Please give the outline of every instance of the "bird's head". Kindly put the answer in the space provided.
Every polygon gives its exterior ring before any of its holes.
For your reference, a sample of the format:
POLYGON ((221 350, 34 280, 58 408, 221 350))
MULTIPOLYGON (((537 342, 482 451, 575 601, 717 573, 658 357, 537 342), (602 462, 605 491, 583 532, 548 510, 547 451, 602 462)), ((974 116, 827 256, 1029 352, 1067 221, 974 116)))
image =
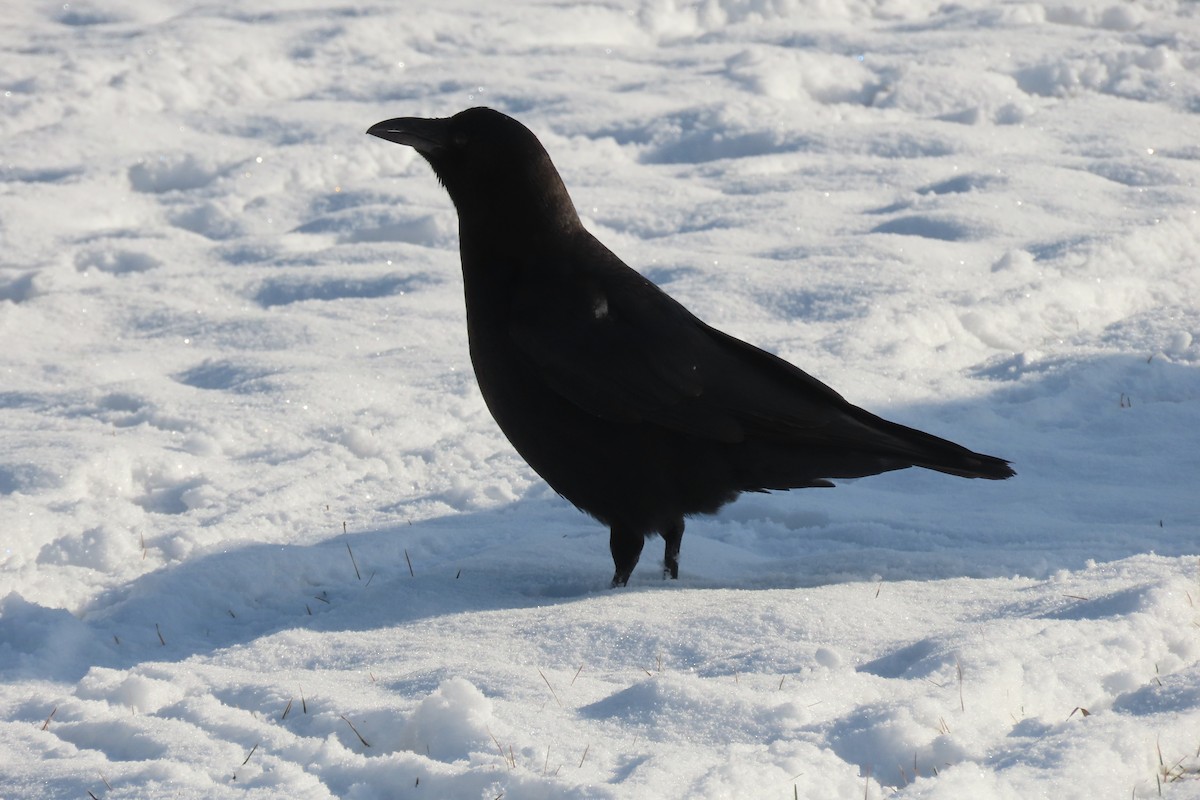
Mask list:
POLYGON ((576 212, 563 183, 545 150, 534 134, 516 120, 489 108, 475 107, 446 118, 395 118, 372 125, 366 133, 389 141, 413 147, 431 166, 455 204, 462 224, 514 225, 545 224, 562 229, 580 224, 576 212))

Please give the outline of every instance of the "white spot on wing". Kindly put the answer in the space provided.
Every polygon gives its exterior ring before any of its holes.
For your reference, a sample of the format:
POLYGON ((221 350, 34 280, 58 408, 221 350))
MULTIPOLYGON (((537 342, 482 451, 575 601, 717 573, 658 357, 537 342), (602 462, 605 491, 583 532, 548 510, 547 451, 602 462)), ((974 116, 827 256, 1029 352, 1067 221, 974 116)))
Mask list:
POLYGON ((603 294, 597 294, 594 299, 593 306, 593 312, 596 319, 603 319, 607 317, 609 312, 607 300, 603 294))

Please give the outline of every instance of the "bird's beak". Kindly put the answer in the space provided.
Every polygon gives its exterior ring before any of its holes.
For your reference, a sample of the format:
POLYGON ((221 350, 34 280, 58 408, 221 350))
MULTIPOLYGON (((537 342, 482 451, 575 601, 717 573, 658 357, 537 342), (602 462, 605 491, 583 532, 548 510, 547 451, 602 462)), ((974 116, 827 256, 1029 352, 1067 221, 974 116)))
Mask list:
POLYGON ((431 153, 445 147, 447 136, 448 118, 396 118, 377 123, 370 127, 366 133, 389 141, 412 147, 421 153, 431 153))

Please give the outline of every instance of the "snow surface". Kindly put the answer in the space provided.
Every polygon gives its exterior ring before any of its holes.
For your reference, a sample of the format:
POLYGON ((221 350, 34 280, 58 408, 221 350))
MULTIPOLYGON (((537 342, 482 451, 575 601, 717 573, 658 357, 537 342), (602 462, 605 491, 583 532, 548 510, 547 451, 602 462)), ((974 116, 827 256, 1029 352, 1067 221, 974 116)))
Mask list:
POLYGON ((0 798, 997 798, 1200 797, 1200 8, 1187 0, 1005 2, 909 0, 769 0, 383 3, 111 0, 8 4, 0 69, 0 798), (1013 460, 1017 479, 974 483, 914 469, 815 491, 750 496, 688 527, 679 582, 660 581, 654 542, 627 590, 610 591, 607 532, 554 495, 513 452, 484 409, 467 358, 453 206, 414 152, 364 135, 369 124, 398 115, 444 116, 481 103, 517 116, 544 140, 592 231, 710 323, 783 355, 872 411, 1013 460))

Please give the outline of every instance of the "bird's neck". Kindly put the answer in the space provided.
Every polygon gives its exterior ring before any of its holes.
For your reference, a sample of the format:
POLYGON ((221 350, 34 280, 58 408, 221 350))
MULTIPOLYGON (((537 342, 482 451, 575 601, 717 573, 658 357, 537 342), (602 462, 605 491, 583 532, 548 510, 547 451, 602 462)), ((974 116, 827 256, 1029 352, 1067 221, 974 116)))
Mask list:
POLYGON ((468 319, 473 324, 487 327, 508 325, 514 298, 520 291, 527 291, 529 284, 555 283, 575 267, 570 254, 581 238, 590 237, 572 211, 568 225, 556 223, 534 224, 527 214, 519 222, 492 215, 478 217, 460 213, 459 238, 468 319))

